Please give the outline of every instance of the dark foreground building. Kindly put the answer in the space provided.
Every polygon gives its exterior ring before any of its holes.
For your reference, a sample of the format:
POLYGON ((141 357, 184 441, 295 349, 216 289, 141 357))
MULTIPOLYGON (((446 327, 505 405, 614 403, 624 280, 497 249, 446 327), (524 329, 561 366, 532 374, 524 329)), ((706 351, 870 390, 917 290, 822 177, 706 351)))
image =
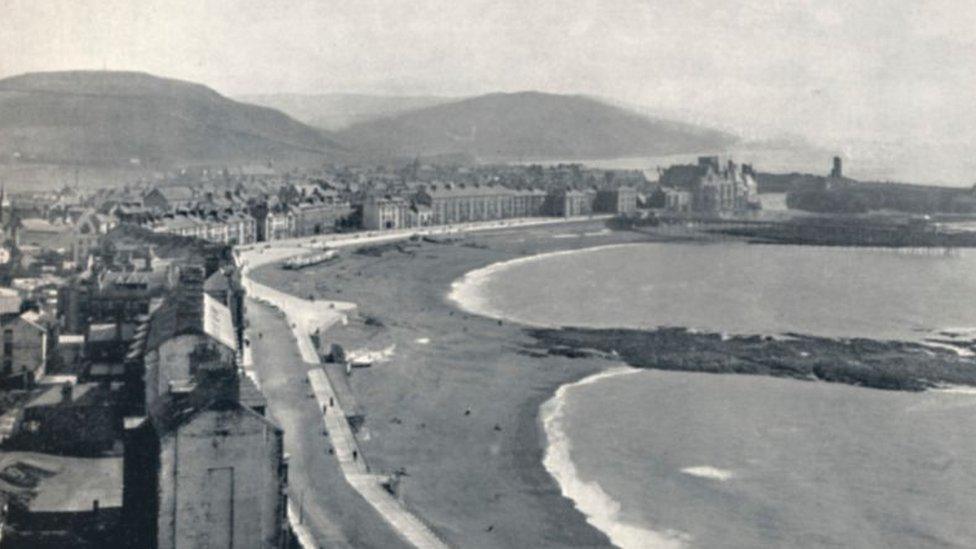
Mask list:
POLYGON ((259 392, 238 368, 234 327, 228 307, 203 291, 202 272, 185 271, 180 285, 152 315, 133 345, 133 353, 144 355, 144 415, 126 418, 124 445, 123 521, 130 547, 150 549, 203 548, 239 548, 276 549, 284 547, 289 535, 285 521, 287 473, 281 428, 261 413, 265 406, 259 392))
POLYGON ((134 547, 148 548, 244 547, 266 549, 283 548, 287 537, 285 509, 286 466, 283 457, 282 430, 274 423, 241 403, 238 394, 239 381, 233 371, 217 369, 201 373, 192 385, 178 386, 158 401, 148 418, 132 421, 128 427, 125 448, 123 506, 128 536, 134 547))

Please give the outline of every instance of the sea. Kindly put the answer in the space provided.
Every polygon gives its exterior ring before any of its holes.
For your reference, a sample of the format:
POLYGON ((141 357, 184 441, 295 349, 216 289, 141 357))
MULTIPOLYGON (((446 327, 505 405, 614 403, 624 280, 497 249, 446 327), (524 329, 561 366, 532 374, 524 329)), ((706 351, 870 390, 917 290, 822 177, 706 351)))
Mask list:
MULTIPOLYGON (((560 388, 539 412, 548 443, 544 463, 566 496, 617 546, 627 548, 712 547, 976 547, 976 391, 960 388, 914 393, 884 391, 843 385, 766 377, 655 371, 619 367, 560 388)), ((650 243, 608 246, 522 258, 474 271, 455 283, 451 295, 462 307, 479 314, 544 326, 634 327, 681 326, 696 330, 734 334, 800 334, 909 340, 952 348, 964 355, 976 332, 976 254, 966 251, 949 254, 906 253, 888 250, 734 244, 650 243)))

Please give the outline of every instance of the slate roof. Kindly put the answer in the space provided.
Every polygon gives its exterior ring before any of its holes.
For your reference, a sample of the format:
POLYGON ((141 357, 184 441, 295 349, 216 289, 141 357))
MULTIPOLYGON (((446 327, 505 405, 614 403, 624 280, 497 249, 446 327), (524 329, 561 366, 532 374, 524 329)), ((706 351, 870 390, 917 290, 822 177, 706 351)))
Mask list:
POLYGON ((188 423, 201 412, 209 410, 216 411, 234 411, 259 419, 277 431, 282 432, 281 428, 276 422, 255 412, 242 402, 228 397, 226 389, 222 387, 222 383, 241 383, 240 379, 227 373, 224 377, 213 378, 209 381, 205 379, 198 382, 192 390, 184 394, 166 393, 157 400, 150 411, 149 419, 157 434, 161 438, 175 431, 181 426, 188 423))
POLYGON ((38 218, 25 218, 20 220, 20 224, 23 230, 35 232, 42 232, 57 233, 64 232, 70 229, 71 227, 63 225, 55 225, 44 219, 38 218))
POLYGON ((211 294, 230 291, 232 288, 229 275, 221 270, 217 270, 209 277, 206 280, 203 288, 205 292, 211 294))
POLYGON ((241 375, 239 383, 239 401, 248 408, 263 407, 267 407, 267 400, 265 396, 260 390, 254 381, 246 375, 241 375))
POLYGON ((146 340, 145 350, 154 350, 167 340, 180 335, 191 333, 203 333, 203 296, 202 292, 189 289, 180 289, 171 293, 151 316, 149 329, 146 340))
POLYGON ((484 196, 510 196, 516 194, 513 190, 506 187, 490 185, 449 185, 445 186, 433 185, 427 188, 425 192, 433 198, 438 199, 484 196))
POLYGON ((167 186, 165 187, 161 187, 154 189, 168 201, 188 201, 194 199, 195 195, 194 191, 190 187, 184 186, 167 186))

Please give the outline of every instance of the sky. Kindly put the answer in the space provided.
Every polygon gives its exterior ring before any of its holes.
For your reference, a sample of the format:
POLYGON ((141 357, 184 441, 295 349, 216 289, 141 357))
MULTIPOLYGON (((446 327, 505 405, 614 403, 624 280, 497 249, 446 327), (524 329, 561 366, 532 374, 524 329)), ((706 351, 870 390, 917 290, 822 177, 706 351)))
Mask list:
POLYGON ((0 0, 0 77, 35 71, 78 69, 134 70, 204 83, 225 94, 355 92, 359 93, 461 95, 524 90, 593 94, 646 106, 657 112, 736 131, 750 138, 796 133, 819 143, 871 141, 969 147, 976 142, 976 5, 972 0, 762 0, 738 1, 688 0, 375 0, 0 0))

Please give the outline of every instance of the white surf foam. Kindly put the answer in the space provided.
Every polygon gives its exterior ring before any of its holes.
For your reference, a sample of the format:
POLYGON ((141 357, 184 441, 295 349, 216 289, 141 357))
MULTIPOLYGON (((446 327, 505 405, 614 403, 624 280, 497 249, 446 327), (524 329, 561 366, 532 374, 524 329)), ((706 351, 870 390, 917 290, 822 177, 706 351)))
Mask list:
POLYGON ((920 345, 932 348, 939 349, 943 349, 952 352, 961 358, 973 358, 976 354, 968 348, 952 344, 937 342, 929 340, 923 340, 920 345))
POLYGON ((704 466, 698 466, 688 467, 681 470, 682 473, 693 476, 706 479, 720 481, 726 481, 731 479, 735 475, 730 471, 706 465, 704 466))
POLYGON ((540 416, 547 439, 547 445, 543 462, 544 466, 560 487, 562 494, 574 502, 575 507, 585 515, 589 523, 606 534, 614 545, 623 549, 668 549, 685 547, 690 538, 688 534, 673 530, 655 531, 624 522, 620 518, 621 505, 604 491, 598 483, 585 481, 580 478, 570 456, 571 443, 564 429, 564 410, 566 394, 572 388, 596 382, 609 377, 634 373, 641 370, 628 367, 620 367, 593 375, 577 382, 561 386, 553 397, 541 407, 540 416))
POLYGON ((932 392, 950 394, 954 394, 976 396, 976 387, 972 386, 954 385, 949 385, 941 387, 935 389, 931 389, 932 392))

